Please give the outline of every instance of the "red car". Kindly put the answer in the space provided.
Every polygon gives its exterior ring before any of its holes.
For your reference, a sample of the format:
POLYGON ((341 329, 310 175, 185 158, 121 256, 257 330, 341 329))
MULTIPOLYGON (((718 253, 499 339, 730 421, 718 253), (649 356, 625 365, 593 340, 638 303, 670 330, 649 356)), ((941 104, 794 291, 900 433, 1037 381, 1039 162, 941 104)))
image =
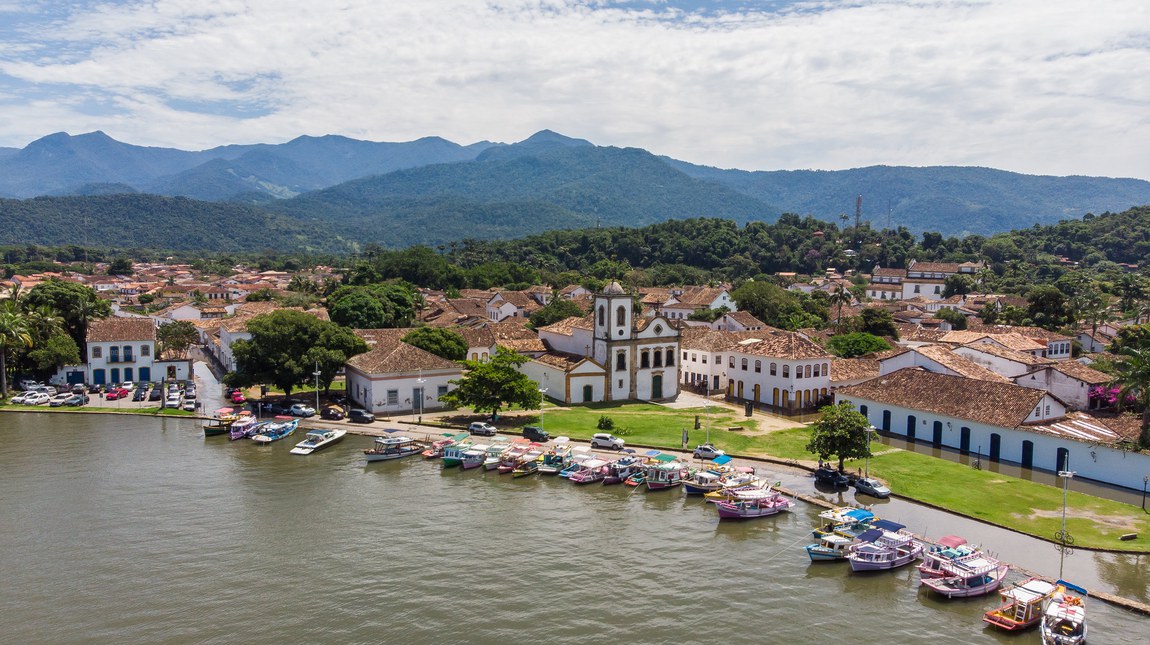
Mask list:
POLYGON ((231 395, 231 399, 232 403, 239 404, 245 403, 246 399, 243 393, 239 390, 234 390, 231 395))
POLYGON ((116 400, 126 398, 130 395, 130 391, 124 388, 110 388, 105 395, 105 400, 116 400))

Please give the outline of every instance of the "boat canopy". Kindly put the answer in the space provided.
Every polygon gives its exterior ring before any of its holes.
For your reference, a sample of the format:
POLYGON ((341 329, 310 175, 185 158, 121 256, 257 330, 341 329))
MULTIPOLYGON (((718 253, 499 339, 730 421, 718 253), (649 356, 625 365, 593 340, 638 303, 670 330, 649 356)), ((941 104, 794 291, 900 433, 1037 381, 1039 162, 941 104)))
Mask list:
POLYGON ((843 514, 845 516, 857 522, 861 522, 873 520, 875 516, 873 512, 865 509, 853 509, 843 514))
POLYGON ((470 433, 466 432, 458 433, 451 437, 451 439, 457 442, 461 441, 470 437, 470 433))
POLYGON ((662 463, 667 463, 677 461, 678 458, 676 456, 668 454, 660 454, 654 457, 655 460, 662 463))
POLYGON ((711 460, 715 464, 720 465, 724 465, 728 463, 732 460, 731 456, 723 454, 711 460))
POLYGON ((1060 579, 1056 583, 1056 585, 1062 586, 1069 590, 1076 592, 1084 596, 1089 596, 1088 591, 1081 587, 1065 581, 1060 579))
POLYGON ((570 442, 570 438, 566 436, 559 436, 552 441, 556 444, 564 444, 570 442))
POLYGON ((937 544, 947 547, 953 548, 967 544, 967 540, 961 537, 952 535, 947 535, 937 539, 937 544))
POLYGON ((877 529, 883 529, 892 532, 897 532, 905 528, 906 526, 889 520, 876 520, 871 524, 877 529))
POLYGON ((647 456, 654 457, 661 454, 661 452, 657 450, 650 450, 645 453, 647 456))
POLYGON ((884 532, 880 529, 868 529, 859 535, 858 539, 863 542, 874 542, 882 536, 884 532))

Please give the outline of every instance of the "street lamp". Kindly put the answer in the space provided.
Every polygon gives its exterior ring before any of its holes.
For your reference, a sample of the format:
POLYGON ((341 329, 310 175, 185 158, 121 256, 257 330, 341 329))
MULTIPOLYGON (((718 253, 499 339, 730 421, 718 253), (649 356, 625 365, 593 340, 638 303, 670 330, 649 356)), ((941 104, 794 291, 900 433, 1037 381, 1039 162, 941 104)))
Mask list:
POLYGON ((319 367, 318 359, 315 364, 317 369, 312 373, 315 378, 315 398, 316 402, 315 407, 316 412, 318 413, 320 407, 319 390, 319 381, 321 374, 319 367))
POLYGON ((1141 507, 1144 512, 1146 509, 1146 502, 1147 486, 1150 481, 1150 475, 1144 475, 1143 480, 1144 485, 1143 490, 1142 499, 1142 503, 1141 507))
POLYGON ((1057 471, 1058 477, 1062 478, 1063 482, 1063 498, 1062 529, 1054 535, 1059 542, 1060 558, 1060 563, 1059 578, 1061 579, 1063 575, 1063 562, 1069 546, 1073 544, 1074 540, 1066 530, 1067 493, 1069 480, 1073 478, 1076 473, 1068 470, 1068 454, 1064 462, 1064 470, 1057 471))
POLYGON ((866 437, 867 441, 864 465, 864 477, 869 477, 869 463, 871 435, 876 431, 876 426, 870 425, 865 429, 866 433, 866 437))
POLYGON ((541 388, 538 390, 541 394, 540 413, 540 431, 544 430, 543 418, 544 404, 548 388, 541 388))

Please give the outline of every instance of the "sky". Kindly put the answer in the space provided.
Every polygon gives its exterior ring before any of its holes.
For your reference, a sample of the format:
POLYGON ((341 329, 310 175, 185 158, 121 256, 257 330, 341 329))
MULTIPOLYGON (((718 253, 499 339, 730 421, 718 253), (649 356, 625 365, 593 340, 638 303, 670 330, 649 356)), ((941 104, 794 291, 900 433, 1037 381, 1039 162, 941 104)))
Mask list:
POLYGON ((1146 0, 856 0, 843 2, 738 0, 0 0, 0 146, 21 147, 49 133, 102 131, 126 143, 197 150, 232 143, 281 143, 302 135, 338 134, 373 141, 404 141, 435 135, 463 144, 484 140, 513 143, 545 128, 602 145, 638 147, 694 163, 747 170, 840 169, 882 164, 986 166, 1025 173, 1150 178, 1150 3, 1146 0))

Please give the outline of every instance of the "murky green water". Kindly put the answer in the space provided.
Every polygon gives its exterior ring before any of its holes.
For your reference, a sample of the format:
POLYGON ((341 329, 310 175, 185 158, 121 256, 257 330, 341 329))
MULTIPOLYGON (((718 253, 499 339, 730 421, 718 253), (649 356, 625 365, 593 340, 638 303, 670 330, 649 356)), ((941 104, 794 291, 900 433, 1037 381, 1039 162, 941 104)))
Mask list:
MULTIPOLYGON (((622 487, 576 487, 558 478, 514 479, 480 471, 442 471, 437 463, 417 460, 365 465, 358 454, 371 440, 358 436, 310 458, 287 455, 293 440, 266 447, 202 437, 197 422, 126 417, 2 414, 0 420, 0 641, 16 643, 66 642, 273 643, 298 642, 741 642, 806 643, 837 637, 856 643, 1038 643, 1036 633, 1011 638, 984 629, 979 617, 997 598, 939 602, 919 589, 914 569, 875 575, 852 575, 844 564, 811 564, 802 550, 817 511, 800 504, 792 514, 746 523, 719 523, 713 510, 677 491, 650 495, 622 487)), ((1145 643, 1150 621, 1096 602, 1091 604, 1093 643, 1145 643)))

